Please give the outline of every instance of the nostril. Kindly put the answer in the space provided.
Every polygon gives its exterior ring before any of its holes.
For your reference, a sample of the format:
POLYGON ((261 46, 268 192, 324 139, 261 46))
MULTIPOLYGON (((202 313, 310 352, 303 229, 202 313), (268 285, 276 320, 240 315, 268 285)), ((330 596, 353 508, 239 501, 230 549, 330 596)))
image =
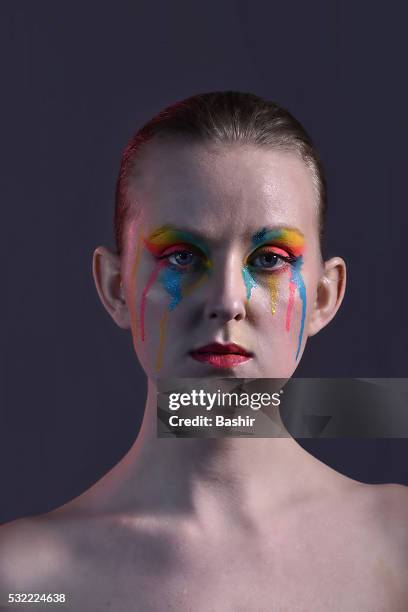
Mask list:
POLYGON ((236 314, 230 311, 225 310, 221 311, 221 310, 217 311, 215 310, 210 313, 209 317, 210 319, 214 319, 219 318, 225 320, 230 320, 234 319, 238 321, 243 319, 244 317, 242 313, 240 312, 236 312, 236 314))

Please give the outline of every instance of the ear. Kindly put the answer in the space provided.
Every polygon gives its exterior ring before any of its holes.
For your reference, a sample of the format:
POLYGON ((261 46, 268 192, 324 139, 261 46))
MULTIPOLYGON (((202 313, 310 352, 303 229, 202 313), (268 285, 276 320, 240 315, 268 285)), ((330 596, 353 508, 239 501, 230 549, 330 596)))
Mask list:
POLYGON ((93 258, 93 276, 97 291, 102 303, 119 327, 125 329, 130 328, 130 320, 129 313, 125 298, 121 280, 120 263, 120 257, 105 247, 99 247, 94 251, 93 258))
POLYGON ((341 304, 344 296, 346 284, 346 265, 343 259, 339 257, 334 257, 324 263, 324 270, 318 284, 317 291, 312 314, 311 315, 308 328, 308 335, 311 336, 315 335, 333 319, 341 304))

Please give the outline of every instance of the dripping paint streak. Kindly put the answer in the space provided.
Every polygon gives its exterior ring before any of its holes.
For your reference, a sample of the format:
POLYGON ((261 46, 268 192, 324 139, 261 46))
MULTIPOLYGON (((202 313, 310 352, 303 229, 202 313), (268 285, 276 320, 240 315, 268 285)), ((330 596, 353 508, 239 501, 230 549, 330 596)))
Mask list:
POLYGON ((270 296, 270 304, 272 316, 276 313, 276 309, 278 296, 278 283, 277 278, 271 275, 267 280, 270 296))
POLYGON ((144 324, 145 316, 145 310, 147 294, 155 280, 161 268, 166 265, 166 261, 160 261, 155 268, 149 278, 143 291, 141 300, 140 313, 141 340, 144 342, 145 336, 145 328, 144 324))
POLYGON ((306 312, 306 290, 304 282, 300 272, 296 270, 295 275, 296 283, 298 287, 299 294, 301 298, 302 302, 302 309, 301 322, 299 336, 298 346, 296 356, 296 361, 298 358, 301 346, 303 333, 304 329, 305 316, 306 312))

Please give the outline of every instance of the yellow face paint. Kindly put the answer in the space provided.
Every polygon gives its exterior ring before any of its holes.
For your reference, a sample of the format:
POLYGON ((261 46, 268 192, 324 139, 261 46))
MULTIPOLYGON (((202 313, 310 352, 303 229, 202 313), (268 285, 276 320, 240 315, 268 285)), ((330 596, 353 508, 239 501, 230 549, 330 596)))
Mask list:
POLYGON ((252 239, 253 246, 259 246, 264 243, 269 242, 287 249, 296 257, 302 255, 304 248, 304 237, 302 233, 295 228, 287 228, 284 227, 280 228, 264 228, 255 234, 252 239))
POLYGON ((207 280, 208 280, 208 276, 202 275, 198 280, 194 282, 189 282, 191 283, 187 286, 182 287, 181 292, 182 290, 182 297, 188 296, 195 289, 200 285, 207 280))
POLYGON ((278 278, 274 275, 267 275, 267 283, 269 291, 270 301, 270 305, 272 316, 276 313, 277 302, 278 298, 278 278))

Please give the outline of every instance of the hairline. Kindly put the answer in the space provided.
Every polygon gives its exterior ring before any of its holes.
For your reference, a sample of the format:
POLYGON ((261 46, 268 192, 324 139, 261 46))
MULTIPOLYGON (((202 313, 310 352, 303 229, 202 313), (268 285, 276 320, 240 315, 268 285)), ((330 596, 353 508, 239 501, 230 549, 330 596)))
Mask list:
POLYGON ((139 168, 143 163, 143 156, 145 151, 155 145, 166 144, 216 145, 220 148, 235 146, 243 148, 254 148, 293 154, 308 168, 313 185, 315 195, 314 206, 317 219, 317 229, 319 236, 319 251, 321 257, 320 234, 320 221, 323 204, 319 187, 320 181, 314 160, 308 155, 304 155, 301 150, 301 145, 297 146, 293 142, 281 143, 261 143, 248 140, 234 140, 218 139, 214 137, 182 133, 167 129, 155 134, 146 142, 141 145, 133 154, 126 175, 124 183, 126 203, 124 214, 122 219, 121 236, 122 252, 125 241, 124 237, 127 225, 132 222, 140 215, 142 208, 137 209, 136 203, 129 193, 132 188, 130 184, 135 182, 142 172, 139 168))

